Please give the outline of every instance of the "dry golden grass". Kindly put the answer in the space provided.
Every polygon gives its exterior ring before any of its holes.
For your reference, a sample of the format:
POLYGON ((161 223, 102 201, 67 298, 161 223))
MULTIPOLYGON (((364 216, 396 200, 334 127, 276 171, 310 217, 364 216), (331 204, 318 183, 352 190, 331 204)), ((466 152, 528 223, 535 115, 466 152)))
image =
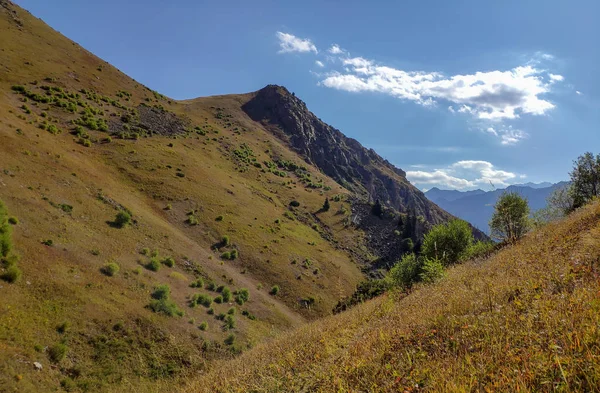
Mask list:
POLYGON ((600 251, 600 203, 595 203, 573 214, 562 222, 551 224, 530 234, 515 246, 507 247, 485 261, 472 261, 449 270, 447 277, 437 284, 420 287, 407 296, 393 295, 381 297, 342 314, 320 320, 257 347, 234 360, 220 364, 186 388, 185 392, 399 392, 407 391, 456 392, 521 392, 534 391, 551 392, 600 391, 600 282, 598 278, 600 251))
MULTIPOLYGON (((293 176, 282 178, 252 167, 241 173, 232 153, 245 142, 261 162, 275 155, 301 163, 301 158, 259 124, 252 121, 239 109, 249 95, 214 97, 181 102, 160 97, 16 6, 11 5, 22 25, 17 24, 0 6, 0 198, 19 221, 13 233, 15 251, 21 255, 22 280, 15 284, 0 283, 0 390, 43 391, 58 389, 62 380, 93 391, 115 390, 152 391, 164 375, 153 375, 171 361, 180 367, 164 383, 171 388, 178 379, 198 372, 216 357, 232 357, 223 342, 229 333, 204 307, 188 308, 188 299, 198 292, 209 292, 188 287, 197 274, 185 268, 187 259, 194 262, 206 280, 235 289, 248 288, 251 300, 238 310, 234 332, 239 348, 244 350, 278 333, 329 313, 339 297, 350 294, 364 275, 343 249, 356 247, 362 234, 343 227, 343 217, 334 215, 341 202, 333 203, 332 211, 317 215, 321 225, 330 228, 334 242, 325 239, 307 223, 283 217, 292 199, 302 203, 296 211, 312 220, 326 197, 347 192, 312 166, 309 171, 331 190, 308 190, 293 176), (176 139, 157 136, 132 140, 113 139, 111 143, 98 143, 107 133, 90 130, 91 148, 75 142, 70 121, 78 116, 50 105, 27 102, 32 114, 20 109, 23 97, 10 89, 15 84, 38 90, 43 83, 76 92, 85 87, 116 100, 118 91, 125 90, 132 94, 128 107, 147 102, 189 119, 190 123, 218 131, 202 139, 191 133, 176 139), (168 318, 145 309, 154 286, 170 284, 173 300, 187 314, 181 318, 168 318), (131 210, 136 223, 120 230, 107 224, 117 213, 114 207, 97 199, 100 193, 131 210), (144 248, 158 249, 162 257, 173 256, 176 266, 152 272, 141 266, 149 260, 139 252, 144 248), (226 234, 241 255, 234 261, 222 261, 211 246, 226 234), (65 360, 53 368, 43 348, 64 341, 69 348, 65 360), (55 136, 37 127, 43 120, 44 111, 63 132, 55 136), (119 264, 120 272, 109 278, 100 269, 112 260, 119 264), (291 261, 309 258, 319 270, 318 275, 291 261), (198 226, 186 225, 187 211, 198 208, 198 226), (314 295, 319 302, 309 309, 301 305, 300 299, 314 295), (72 325, 69 334, 59 334, 55 327, 66 320, 72 325), (122 320, 128 335, 117 333, 111 329, 122 320), (126 356, 117 355, 110 345, 126 347, 126 356), (277 297, 267 294, 273 284, 282 287, 277 297), (225 121, 217 117, 214 107, 231 116, 225 121), (45 371, 35 372, 32 362, 41 361, 45 371), (74 207, 70 213, 55 207, 63 203, 74 207), (202 320, 209 320, 207 332, 197 329, 202 320), (253 321, 241 315, 243 309, 258 317, 253 321), (108 346, 91 344, 107 338, 108 346), (41 243, 53 239, 52 248, 41 243), (179 167, 186 177, 175 176, 179 167), (203 350, 204 342, 216 349, 203 350)), ((105 118, 109 120, 120 111, 104 104, 105 118)), ((232 305, 216 304, 215 314, 227 311, 232 305)))

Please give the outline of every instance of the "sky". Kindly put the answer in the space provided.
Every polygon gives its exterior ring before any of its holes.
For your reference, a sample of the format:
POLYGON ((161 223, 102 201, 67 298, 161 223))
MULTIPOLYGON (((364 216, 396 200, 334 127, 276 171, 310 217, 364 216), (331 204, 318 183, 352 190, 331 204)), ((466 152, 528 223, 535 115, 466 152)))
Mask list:
POLYGON ((567 180, 576 156, 600 147, 600 22, 600 1, 591 0, 416 1, 250 1, 145 0, 86 2, 79 0, 18 0, 14 1, 57 30, 152 89, 176 99, 255 91, 269 84, 281 84, 295 93, 317 116, 403 169, 412 183, 424 190, 434 187, 463 190, 500 188, 517 183, 567 180))

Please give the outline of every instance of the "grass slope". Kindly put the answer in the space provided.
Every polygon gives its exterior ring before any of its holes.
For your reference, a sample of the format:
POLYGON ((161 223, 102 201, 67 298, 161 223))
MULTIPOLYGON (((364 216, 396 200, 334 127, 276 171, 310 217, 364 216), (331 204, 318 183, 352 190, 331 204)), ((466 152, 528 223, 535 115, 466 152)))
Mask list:
POLYGON ((269 343, 260 345, 231 362, 220 365, 188 387, 184 392, 408 392, 521 391, 564 392, 577 391, 596 392, 600 390, 600 283, 598 276, 600 253, 600 203, 595 203, 573 214, 562 222, 554 223, 528 235, 516 245, 505 248, 485 261, 473 261, 450 269, 446 278, 434 285, 420 287, 407 296, 393 295, 381 297, 341 314, 314 322, 269 343))
POLYGON ((12 235, 23 276, 16 284, 0 283, 0 386, 11 391, 47 391, 63 387, 74 391, 143 390, 168 385, 205 369, 215 358, 228 358, 284 330, 328 314, 339 298, 352 292, 363 276, 354 255, 362 255, 363 234, 348 227, 347 191, 309 165, 301 175, 270 165, 277 160, 301 164, 303 160, 240 110, 248 95, 215 97, 178 102, 151 91, 66 38, 20 8, 0 0, 0 196, 10 215, 19 218, 12 235), (213 315, 204 306, 188 307, 193 295, 220 296, 215 290, 189 287, 197 279, 233 290, 249 289, 250 300, 242 305, 233 302, 212 305, 213 315), (170 300, 185 313, 184 317, 169 317, 148 309, 155 286, 169 284, 170 300), (158 272, 146 268, 152 257, 141 254, 145 248, 157 251, 161 259, 173 257, 173 268, 161 263, 158 272), (132 224, 119 229, 112 220, 123 209, 132 212, 132 224), (135 126, 135 119, 150 110, 158 113, 145 129, 135 126), (217 318, 236 307, 234 328, 217 318), (330 212, 318 212, 327 196, 332 202, 330 212), (119 266, 118 272, 111 276, 107 267, 112 262, 119 266), (232 260, 221 257, 236 250, 239 256, 232 260), (281 289, 275 296, 268 293, 274 284, 281 289), (216 247, 228 235, 230 245, 216 247), (44 369, 37 372, 32 362, 40 362, 44 369), (308 177, 317 188, 305 185, 308 177), (288 206, 295 199, 300 207, 288 206), (232 333, 236 342, 226 341, 232 333))

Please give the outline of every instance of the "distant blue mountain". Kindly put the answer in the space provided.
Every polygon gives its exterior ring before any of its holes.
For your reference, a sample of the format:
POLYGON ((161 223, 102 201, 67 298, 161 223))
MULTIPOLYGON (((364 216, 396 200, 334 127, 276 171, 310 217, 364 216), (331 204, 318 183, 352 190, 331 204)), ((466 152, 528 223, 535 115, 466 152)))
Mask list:
POLYGON ((498 189, 491 191, 476 190, 472 191, 442 190, 435 187, 425 192, 426 197, 440 207, 452 214, 470 223, 487 234, 490 235, 490 229, 488 224, 492 216, 494 210, 494 206, 499 196, 506 191, 518 193, 527 199, 532 212, 545 207, 548 196, 555 190, 567 186, 569 182, 561 182, 554 184, 545 182, 538 184, 530 183, 519 185, 512 185, 504 189, 498 189))

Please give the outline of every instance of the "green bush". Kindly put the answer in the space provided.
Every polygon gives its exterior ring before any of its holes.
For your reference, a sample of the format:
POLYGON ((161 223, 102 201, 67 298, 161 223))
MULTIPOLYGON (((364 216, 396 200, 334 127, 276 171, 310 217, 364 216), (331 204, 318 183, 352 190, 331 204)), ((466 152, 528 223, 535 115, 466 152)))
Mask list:
POLYGON ((208 323, 205 321, 203 322, 199 325, 199 329, 203 331, 206 331, 208 328, 208 323))
POLYGON ((423 263, 421 267, 421 272, 419 275, 420 281, 427 283, 433 283, 441 279, 444 275, 444 267, 440 260, 434 259, 424 259, 423 263))
POLYGON ((232 315, 233 315, 237 312, 236 311, 235 307, 232 307, 228 309, 227 314, 232 315))
POLYGON ((0 275, 0 279, 1 279, 9 283, 14 283, 18 281, 22 276, 22 272, 17 266, 13 265, 8 267, 3 274, 0 275))
POLYGON ((172 257, 168 257, 162 260, 162 264, 163 264, 171 268, 174 267, 175 263, 175 261, 172 257))
POLYGON ((229 288, 225 287, 224 287, 221 292, 221 296, 222 296, 224 302, 228 302, 231 300, 232 294, 231 290, 229 288))
POLYGON ((203 288, 204 286, 204 282, 202 278, 199 278, 190 284, 190 287, 195 288, 203 288))
POLYGON ((124 211, 121 211, 116 215, 114 223, 118 228, 123 228, 131 223, 131 216, 128 212, 124 211))
POLYGON ((151 295, 151 297, 157 300, 164 300, 169 299, 170 295, 170 288, 167 284, 164 284, 157 286, 151 295))
POLYGON ((386 279, 390 282, 392 286, 396 286, 405 289, 410 289, 415 282, 419 281, 420 277, 422 263, 416 255, 411 253, 404 255, 402 259, 393 266, 387 274, 386 279))
POLYGON ((194 296, 193 300, 195 300, 195 303, 198 304, 202 305, 205 307, 211 307, 209 306, 213 303, 213 299, 211 296, 203 294, 198 294, 194 296))
POLYGON ((470 246, 464 255, 463 260, 466 260, 478 258, 485 258, 492 254, 496 248, 496 244, 492 242, 478 241, 470 246))
POLYGON ((149 262, 145 265, 146 269, 156 272, 158 272, 160 269, 161 265, 159 260, 155 258, 151 258, 149 262))
POLYGON ((224 235, 221 240, 221 247, 226 247, 230 245, 230 238, 226 235, 224 235))
POLYGON ((103 266, 101 270, 103 274, 104 274, 111 277, 116 275, 119 272, 120 268, 118 264, 114 262, 111 262, 103 266))
POLYGON ((222 296, 216 296, 213 301, 218 304, 219 304, 223 303, 223 299, 222 296))
POLYGON ((243 288, 241 289, 236 291, 235 294, 235 301, 240 305, 242 305, 249 300, 249 292, 247 289, 243 288))
POLYGON ((281 288, 277 285, 274 285, 271 289, 269 293, 272 295, 277 295, 279 293, 280 289, 281 288))
POLYGON ((473 237, 471 229, 468 223, 462 220, 456 219, 444 224, 440 224, 433 227, 424 237, 421 252, 423 256, 429 259, 437 259, 445 266, 459 262, 461 258, 473 243, 473 237))
POLYGON ((224 321, 225 322, 224 327, 226 330, 230 330, 234 328, 235 328, 235 319, 233 315, 228 314, 225 318, 224 321))
POLYGON ((58 333, 63 334, 69 331, 70 329, 71 324, 67 321, 65 321, 58 325, 56 329, 58 333))
POLYGON ((300 205, 300 203, 298 201, 294 200, 293 200, 290 202, 290 206, 295 207, 299 207, 300 205))
POLYGON ((8 219, 8 223, 12 225, 18 225, 19 222, 17 218, 15 217, 9 217, 8 219))
POLYGON ((225 344, 228 345, 233 345, 235 342, 235 336, 232 334, 230 334, 224 341, 225 344))
POLYGON ((150 255, 150 251, 151 252, 149 248, 143 248, 140 252, 141 254, 146 256, 150 255))
POLYGON ((65 358, 68 351, 68 347, 66 345, 58 343, 48 349, 48 355, 50 359, 53 363, 59 363, 65 358))
POLYGON ((228 251, 227 251, 223 253, 222 252, 221 257, 222 259, 229 260, 231 259, 231 253, 228 251))
POLYGON ((223 215, 220 215, 216 217, 215 221, 219 221, 217 222, 223 221, 224 217, 223 215))

